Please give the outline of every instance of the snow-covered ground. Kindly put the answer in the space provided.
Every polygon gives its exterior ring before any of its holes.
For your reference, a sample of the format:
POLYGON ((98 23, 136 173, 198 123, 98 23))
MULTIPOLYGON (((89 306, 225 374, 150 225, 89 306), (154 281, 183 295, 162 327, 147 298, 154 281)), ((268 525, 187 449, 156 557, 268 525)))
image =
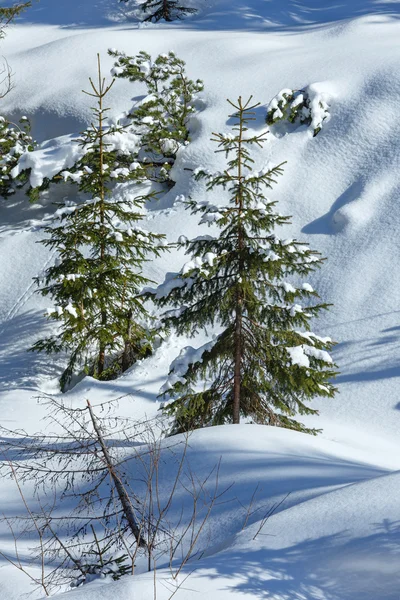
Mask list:
MULTIPOLYGON (((266 145, 256 156, 258 164, 287 162, 285 173, 269 196, 279 202, 280 213, 294 215, 286 234, 307 241, 328 260, 309 281, 333 307, 315 325, 315 332, 337 340, 333 356, 341 371, 336 380, 340 393, 335 399, 315 402, 321 416, 303 419, 307 424, 324 429, 318 439, 294 432, 252 425, 228 426, 194 432, 190 446, 201 476, 221 459, 223 482, 235 483, 230 493, 246 504, 259 483, 261 505, 290 495, 254 541, 257 522, 242 531, 243 509, 233 502, 217 508, 210 518, 214 538, 205 555, 185 572, 193 572, 175 596, 177 600, 254 598, 278 600, 399 600, 400 510, 398 501, 400 458, 400 296, 398 224, 400 220, 400 121, 398 115, 400 88, 400 2, 371 0, 332 3, 327 0, 199 0, 200 14, 177 24, 137 26, 117 0, 34 0, 32 8, 9 30, 1 49, 15 72, 15 89, 2 100, 1 112, 16 118, 25 113, 31 118, 35 138, 42 141, 79 132, 90 118, 90 99, 81 92, 96 69, 96 53, 100 51, 105 73, 113 64, 106 51, 111 46, 132 55, 143 49, 154 55, 172 50, 185 60, 190 77, 204 79, 205 88, 192 123, 192 143, 180 153, 173 171, 177 186, 147 213, 145 225, 154 231, 166 233, 170 241, 197 232, 197 223, 175 201, 176 195, 205 194, 201 184, 193 182, 184 168, 211 167, 224 163, 209 140, 212 131, 228 131, 229 98, 253 96, 260 103, 253 126, 259 131, 265 126, 266 106, 282 88, 300 89, 313 83, 329 104, 330 119, 315 139, 305 126, 285 134, 273 126, 266 145)), ((42 408, 35 398, 43 392, 57 392, 57 377, 62 369, 55 359, 26 352, 47 326, 43 313, 49 302, 37 295, 32 280, 53 258, 41 244, 40 222, 53 211, 52 196, 34 206, 21 196, 0 203, 0 410, 3 425, 39 430, 42 408)), ((156 396, 167 375, 169 364, 186 342, 173 336, 149 359, 136 366, 116 381, 101 383, 87 378, 67 394, 73 403, 88 398, 94 401, 132 394, 120 410, 137 417, 154 414, 159 405, 156 396)), ((144 574, 100 587, 98 582, 64 595, 72 600, 123 599, 147 600, 153 597, 152 576, 144 574)), ((29 582, 9 566, 0 570, 0 599, 19 599, 30 589, 29 582)), ((118 79, 108 100, 115 116, 130 108, 143 90, 126 81, 118 79)), ((181 266, 182 256, 172 253, 148 267, 149 276, 161 282, 165 273, 181 266)), ((15 502, 12 484, 3 481, 0 493, 0 513, 15 502)), ((160 571, 158 598, 166 600, 172 592, 168 572, 160 571)), ((0 543, 9 548, 6 530, 1 531, 0 543)))

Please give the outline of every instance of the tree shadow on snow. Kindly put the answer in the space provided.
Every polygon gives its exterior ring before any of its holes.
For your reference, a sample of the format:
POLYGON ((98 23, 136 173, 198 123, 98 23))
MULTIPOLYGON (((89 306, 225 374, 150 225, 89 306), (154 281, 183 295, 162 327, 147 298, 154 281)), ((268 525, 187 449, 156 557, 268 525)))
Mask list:
MULTIPOLYGON (((94 0, 90 2, 79 0, 58 1, 52 0, 33 0, 31 7, 27 10, 18 18, 17 22, 31 24, 44 25, 42 24, 59 26, 71 29, 112 26, 122 20, 126 20, 124 8, 124 3, 119 4, 118 0, 94 0)), ((8 6, 7 0, 0 0, 0 6, 8 6)))
MULTIPOLYGON (((267 31, 282 30, 289 31, 310 29, 335 22, 342 22, 364 16, 386 16, 399 18, 400 0, 359 0, 332 2, 322 2, 318 0, 250 0, 245 3, 228 0, 209 0, 209 2, 198 2, 199 13, 180 22, 160 25, 164 29, 225 30, 256 30, 267 31)), ((26 23, 57 25, 71 29, 112 26, 124 22, 129 22, 132 13, 129 5, 112 0, 96 0, 90 3, 79 0, 58 1, 52 0, 39 0, 19 20, 26 23)), ((7 5, 6 0, 0 0, 0 5, 7 5)), ((136 28, 137 24, 133 19, 132 28, 136 28)), ((135 3, 131 2, 132 9, 135 3)))
POLYGON ((334 360, 340 365, 341 372, 335 379, 335 384, 375 381, 400 377, 400 331, 396 328, 382 329, 379 336, 354 341, 339 343, 333 351, 334 360), (397 335, 393 333, 393 329, 397 330, 397 335))
POLYGON ((49 212, 48 208, 38 203, 30 203, 26 196, 23 192, 17 192, 16 196, 6 199, 8 200, 0 199, 0 213, 1 217, 0 232, 1 237, 9 235, 16 235, 23 232, 39 231, 43 226, 42 220, 49 212))
MULTIPOLYGON (((400 558, 400 522, 384 521, 373 525, 372 533, 365 537, 351 537, 347 531, 304 541, 281 549, 268 549, 268 537, 259 538, 254 541, 254 550, 247 548, 242 551, 236 549, 211 556, 209 570, 201 571, 204 578, 217 580, 221 577, 234 580, 232 584, 224 588, 233 592, 239 592, 245 596, 262 600, 278 598, 282 600, 369 600, 399 600, 400 572, 398 565, 400 558), (264 548, 258 549, 261 542, 264 548)), ((266 537, 269 527, 265 527, 266 537)))
POLYGON ((38 374, 41 378, 54 377, 59 377, 62 369, 57 367, 57 359, 49 360, 49 356, 44 353, 28 352, 31 345, 43 335, 44 318, 41 311, 29 311, 18 315, 10 319, 0 326, 0 389, 27 389, 38 390, 38 374))
MULTIPOLYGON (((335 488, 371 479, 388 472, 383 469, 367 464, 339 458, 315 449, 311 451, 301 450, 294 455, 292 451, 264 452, 257 450, 234 452, 225 447, 222 451, 218 446, 218 437, 212 450, 206 450, 203 446, 197 447, 195 437, 190 439, 186 457, 187 462, 191 465, 197 481, 207 480, 207 485, 211 491, 215 483, 215 470, 220 461, 218 476, 218 492, 221 496, 209 522, 199 541, 197 549, 200 553, 213 545, 220 546, 221 541, 240 532, 245 523, 248 507, 252 506, 252 513, 248 521, 248 526, 264 517, 267 511, 286 497, 274 514, 288 509, 293 506, 319 496, 335 488)), ((186 513, 190 515, 191 508, 190 499, 183 488, 176 491, 173 505, 169 513, 169 521, 178 522, 186 513)), ((171 473, 180 448, 175 448, 173 453, 163 455, 163 466, 159 475, 160 490, 168 489, 171 482, 171 473)), ((176 444, 175 438, 171 437, 170 444, 176 444)), ((267 437, 269 428, 265 427, 267 437)))
POLYGON ((332 205, 329 211, 325 214, 303 227, 301 231, 306 234, 330 234, 335 233, 341 229, 342 223, 340 216, 336 214, 339 209, 359 198, 362 193, 364 186, 363 182, 359 180, 350 185, 337 199, 332 205))

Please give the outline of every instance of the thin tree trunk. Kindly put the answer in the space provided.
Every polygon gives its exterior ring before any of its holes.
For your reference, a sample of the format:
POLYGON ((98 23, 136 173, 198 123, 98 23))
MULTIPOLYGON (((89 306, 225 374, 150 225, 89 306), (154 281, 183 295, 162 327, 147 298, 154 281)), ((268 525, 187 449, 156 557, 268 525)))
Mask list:
POLYGON ((90 416, 97 439, 100 445, 103 456, 108 470, 116 489, 119 499, 121 503, 124 515, 128 523, 129 527, 139 546, 143 547, 147 547, 147 543, 143 538, 141 534, 141 530, 136 521, 136 519, 130 498, 120 478, 115 470, 114 466, 95 416, 89 400, 87 400, 87 404, 90 416))
POLYGON ((234 388, 233 411, 233 424, 240 424, 240 407, 241 385, 241 357, 242 351, 241 347, 242 327, 242 317, 239 302, 239 298, 237 301, 236 317, 235 330, 235 355, 234 378, 234 388))
MULTIPOLYGON (((242 155, 243 123, 242 117, 243 111, 240 110, 239 138, 238 147, 238 172, 237 176, 238 184, 238 190, 236 198, 236 204, 238 207, 238 217, 239 221, 238 236, 238 245, 237 249, 239 256, 239 276, 240 280, 237 283, 235 314, 234 355, 234 385, 233 414, 232 416, 234 424, 240 424, 241 387, 241 379, 242 375, 241 371, 243 347, 242 346, 242 317, 243 305, 242 291, 240 288, 240 282, 242 278, 243 266, 242 256, 243 248, 243 231, 241 223, 241 215, 243 207, 242 182, 242 155)), ((239 98, 239 107, 242 109, 241 98, 239 98)))
POLYGON ((129 310, 127 314, 127 322, 128 320, 126 336, 124 342, 124 349, 122 357, 121 369, 124 373, 131 365, 131 342, 132 320, 132 310, 129 310))
MULTIPOLYGON (((101 376, 104 371, 105 365, 105 354, 106 348, 105 344, 101 343, 99 349, 97 368, 97 376, 101 376)), ((102 325, 106 325, 106 320, 104 319, 102 314, 102 325)))
POLYGON ((169 1, 167 0, 163 0, 163 18, 168 22, 172 21, 171 15, 170 12, 169 1))
MULTIPOLYGON (((105 218, 105 194, 104 171, 104 141, 103 118, 103 98, 106 93, 104 80, 101 74, 100 58, 98 54, 99 99, 99 151, 100 173, 100 226, 101 234, 100 253, 101 267, 104 263, 105 253, 105 242, 104 238, 105 234, 104 228, 105 218)), ((106 345, 102 342, 100 342, 97 371, 98 376, 101 376, 105 367, 105 359, 106 345)), ((107 314, 104 308, 104 304, 102 299, 101 304, 101 326, 103 330, 107 324, 107 314)))

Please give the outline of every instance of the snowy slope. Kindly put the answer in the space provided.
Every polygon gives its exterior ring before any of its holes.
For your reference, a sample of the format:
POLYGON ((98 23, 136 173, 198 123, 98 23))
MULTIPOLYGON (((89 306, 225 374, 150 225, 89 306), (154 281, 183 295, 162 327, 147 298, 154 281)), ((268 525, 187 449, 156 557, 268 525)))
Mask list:
MULTIPOLYGON (((220 455, 226 472, 249 497, 260 480, 270 502, 291 491, 290 500, 268 523, 268 535, 253 542, 251 530, 240 533, 239 514, 215 513, 213 525, 225 550, 204 559, 186 587, 176 594, 177 600, 208 595, 213 600, 248 597, 281 599, 382 600, 399 598, 399 582, 394 560, 400 546, 398 497, 399 475, 387 473, 400 468, 399 438, 400 420, 400 291, 398 238, 400 177, 398 100, 400 91, 399 2, 360 0, 339 4, 323 0, 203 1, 199 15, 176 25, 138 26, 115 0, 39 0, 9 32, 2 49, 15 72, 15 90, 2 101, 2 111, 14 117, 28 114, 38 141, 78 132, 90 118, 90 101, 81 93, 95 69, 96 53, 101 52, 105 72, 113 65, 105 51, 111 46, 134 54, 143 49, 154 55, 172 49, 187 62, 188 75, 205 80, 200 109, 193 122, 193 142, 180 155, 175 168, 176 187, 147 214, 147 226, 173 239, 199 231, 196 223, 173 201, 178 194, 203 194, 205 189, 191 181, 185 167, 223 165, 209 140, 212 131, 227 131, 229 108, 224 99, 252 95, 260 103, 254 128, 263 129, 267 103, 282 87, 299 88, 315 83, 329 100, 331 119, 315 139, 304 127, 283 136, 273 127, 265 148, 257 154, 257 163, 288 161, 283 176, 269 196, 279 201, 281 213, 294 215, 286 234, 306 240, 329 260, 310 282, 333 307, 315 326, 315 331, 339 341, 333 355, 342 372, 337 379, 340 393, 336 399, 319 402, 320 416, 306 422, 324 430, 317 440, 297 433, 245 426, 196 432, 194 448, 210 467, 220 455), (240 478, 231 474, 239 463, 240 478)), ((0 203, 0 401, 2 420, 8 425, 38 429, 42 410, 34 398, 42 392, 55 392, 60 363, 25 352, 47 326, 42 314, 49 303, 34 293, 32 279, 53 259, 41 245, 40 221, 52 213, 51 196, 38 205, 29 205, 23 197, 0 203)), ((172 337, 155 355, 114 382, 100 383, 87 378, 67 395, 73 402, 132 394, 121 410, 133 415, 154 414, 158 404, 155 399, 172 359, 186 341, 172 337)), ((68 594, 70 598, 149 598, 151 580, 142 574, 139 579, 68 594)), ((110 103, 114 115, 129 109, 143 90, 119 79, 111 92, 110 103)), ((19 598, 30 584, 15 587, 14 573, 7 568, 0 584, 0 598, 19 598)), ((182 256, 171 254, 149 267, 149 275, 161 281, 165 272, 181 265, 182 256)), ((169 597, 160 583, 159 598, 169 597)))
MULTIPOLYGON (((174 196, 194 189, 182 167, 195 165, 210 166, 216 162, 209 140, 211 130, 226 129, 228 107, 224 98, 251 94, 264 105, 283 87, 298 87, 317 82, 331 99, 331 120, 314 140, 305 129, 280 138, 273 135, 259 158, 259 162, 288 160, 284 175, 272 195, 280 201, 281 212, 293 215, 293 225, 287 232, 309 241, 329 259, 326 265, 311 282, 334 307, 319 328, 340 342, 335 355, 340 367, 340 397, 323 407, 320 425, 327 431, 337 421, 343 434, 351 406, 355 409, 350 423, 360 420, 367 434, 396 439, 400 416, 397 409, 398 315, 399 283, 393 276, 397 252, 396 228, 398 220, 398 150, 397 98, 400 85, 398 71, 398 22, 386 17, 369 17, 348 23, 345 28, 334 25, 317 31, 279 34, 174 30, 159 27, 142 29, 112 28, 85 31, 60 29, 59 38, 48 43, 48 28, 28 26, 36 46, 20 50, 21 38, 26 42, 26 25, 14 28, 5 43, 5 51, 18 76, 18 88, 4 100, 5 110, 27 112, 33 119, 35 133, 62 134, 78 131, 89 115, 89 102, 81 92, 94 68, 96 51, 101 51, 105 69, 112 64, 105 51, 113 45, 133 54, 143 48, 155 54, 172 48, 187 61, 189 74, 204 79, 206 87, 203 97, 206 108, 196 118, 193 143, 182 153, 176 170, 177 186, 162 202, 163 207, 171 206, 174 196), (43 86, 43 64, 45 68, 45 80, 53 83, 43 86), (40 35, 47 41, 37 46, 40 35), (165 32, 171 39, 166 47, 165 32)), ((5 256, 16 256, 3 272, 5 282, 10 282, 10 269, 19 283, 3 287, 1 311, 5 318, 46 260, 43 249, 34 244, 41 236, 27 221, 34 220, 42 209, 27 206, 24 201, 4 205, 2 247, 5 256)), ((182 232, 180 209, 166 209, 149 214, 151 228, 166 232, 172 241, 179 233, 192 233, 197 224, 185 217, 188 229, 182 232)), ((116 115, 131 107, 133 96, 142 91, 124 81, 117 81, 110 102, 116 115)), ((24 311, 34 310, 44 302, 36 297, 24 304, 24 311)), ((262 127, 265 108, 259 108, 257 127, 262 127)), ((158 277, 162 277, 163 267, 156 266, 158 277)), ((174 257, 165 260, 172 269, 174 257)))
MULTIPOLYGON (((263 485, 259 495, 260 507, 263 501, 272 502, 285 491, 295 488, 300 491, 285 501, 257 535, 260 525, 258 520, 241 531, 246 511, 233 502, 217 508, 218 516, 214 515, 211 526, 214 539, 220 537, 221 543, 210 544, 203 557, 189 562, 179 579, 183 586, 175 596, 188 600, 207 596, 214 599, 231 600, 242 598, 272 598, 276 600, 334 600, 397 599, 400 580, 398 562, 400 535, 398 501, 399 473, 387 474, 369 473, 363 463, 343 460, 343 455, 334 457, 338 449, 312 439, 279 431, 267 436, 260 427, 242 426, 233 443, 232 436, 222 430, 199 432, 191 439, 192 451, 203 457, 207 449, 209 454, 199 467, 200 474, 222 453, 221 483, 236 481, 230 493, 247 503, 260 477, 263 485), (315 483, 342 487, 348 475, 355 483, 344 487, 312 489, 315 483)), ((117 597, 139 600, 151 598, 151 574, 143 573, 132 579, 99 588, 97 583, 61 597, 84 600, 117 597)), ((167 600, 174 589, 170 573, 165 569, 159 572, 157 597, 167 600)), ((257 512, 259 519, 264 515, 265 505, 257 512)))
MULTIPOLYGON (((369 600, 398 598, 399 575, 397 565, 400 540, 398 498, 399 475, 370 464, 371 456, 322 439, 277 429, 270 430, 261 426, 243 425, 235 429, 234 437, 227 426, 195 432, 191 437, 188 458, 196 468, 196 474, 201 481, 220 460, 219 492, 232 485, 212 512, 197 550, 196 558, 188 563, 179 577, 183 588, 175 595, 183 600, 189 600, 207 595, 213 599, 234 600, 247 597, 280 599, 369 600), (261 520, 268 510, 290 493, 257 535, 261 520), (252 514, 245 529, 246 513, 255 492, 252 514)), ((153 598, 153 575, 141 571, 139 564, 139 574, 132 579, 128 577, 119 583, 95 582, 65 595, 65 599, 96 600, 102 598, 149 600, 153 598)), ((170 571, 159 561, 157 598, 167 600, 174 589, 170 571)), ((167 451, 164 456, 161 486, 171 477, 175 460, 167 451)), ((1 597, 14 599, 15 580, 7 577, 0 582, 1 597)), ((182 497, 175 498, 171 517, 180 513, 182 497)), ((3 487, 3 503, 7 496, 3 487)), ((210 489, 215 485, 211 477, 210 489)))
MULTIPOLYGON (((276 600, 357 600, 374 599, 397 600, 400 580, 398 570, 398 549, 399 539, 398 512, 395 499, 399 484, 399 473, 353 486, 328 494, 282 512, 272 517, 265 529, 268 538, 253 538, 257 531, 257 525, 237 535, 228 548, 203 559, 200 566, 184 581, 189 569, 181 576, 182 586, 175 597, 190 600, 201 597, 217 598, 221 600, 235 600, 247 598, 272 598, 276 600), (365 520, 366 516, 370 520, 367 526, 365 520), (343 522, 344 509, 347 517, 343 522), (387 516, 395 517, 395 522, 387 516)), ((152 583, 150 574, 141 576, 134 581, 129 578, 111 585, 89 584, 86 589, 59 596, 66 600, 96 600, 100 597, 105 600, 117 597, 125 599, 147 600, 152 583)), ((175 588, 168 571, 159 574, 158 599, 167 600, 175 588)))

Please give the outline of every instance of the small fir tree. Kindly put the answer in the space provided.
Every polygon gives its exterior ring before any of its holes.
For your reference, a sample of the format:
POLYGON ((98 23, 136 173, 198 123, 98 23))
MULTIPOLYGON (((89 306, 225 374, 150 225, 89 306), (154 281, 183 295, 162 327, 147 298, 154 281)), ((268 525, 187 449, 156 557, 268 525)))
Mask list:
MULTIPOLYGON (((197 13, 198 11, 196 8, 184 6, 177 0, 145 0, 139 3, 139 8, 145 16, 143 20, 145 22, 157 22, 164 19, 167 22, 171 22, 177 20, 181 20, 188 15, 197 13)), ((120 0, 127 3, 131 0, 120 0)))
POLYGON ((145 324, 148 314, 138 293, 149 280, 142 274, 143 262, 150 256, 158 256, 162 249, 164 236, 147 232, 138 226, 143 217, 142 208, 152 194, 137 196, 126 192, 121 200, 113 196, 112 191, 116 176, 123 180, 131 178, 131 171, 117 168, 119 156, 113 147, 124 132, 122 128, 106 125, 104 99, 114 82, 107 86, 101 75, 99 59, 97 87, 90 79, 92 92, 84 92, 97 99, 97 106, 93 109, 95 121, 82 135, 79 142, 84 150, 83 156, 77 164, 74 173, 64 172, 65 179, 71 177, 78 182, 81 196, 76 202, 68 201, 57 209, 56 217, 60 221, 44 229, 51 236, 42 243, 58 252, 58 261, 45 272, 41 294, 52 297, 56 305, 48 316, 60 323, 60 330, 57 334, 39 341, 33 346, 33 350, 50 353, 66 350, 70 353, 69 361, 60 381, 62 389, 67 385, 77 367, 85 366, 87 372, 101 379, 108 379, 125 370, 136 358, 145 355, 151 348, 151 335, 145 324))
POLYGON ((31 135, 30 123, 27 117, 22 117, 18 125, 10 122, 5 117, 0 117, 0 196, 6 198, 14 194, 17 189, 21 188, 28 183, 29 177, 29 170, 24 170, 15 174, 12 172, 18 163, 19 158, 26 152, 30 152, 34 151, 36 144, 31 135))
MULTIPOLYGON (((12 172, 17 163, 20 156, 26 152, 34 149, 35 143, 32 138, 30 132, 30 124, 27 117, 22 117, 18 125, 12 122, 0 115, 0 196, 6 198, 15 193, 16 189, 21 188, 28 181, 28 173, 25 171, 14 176, 12 172)), ((26 2, 13 5, 10 7, 4 7, 0 8, 0 39, 5 38, 5 31, 8 25, 26 9, 31 6, 31 2, 26 2)), ((3 64, 0 70, 0 99, 4 98, 14 87, 12 79, 13 75, 12 70, 5 58, 3 64)))
MULTIPOLYGON (((113 177, 128 177, 146 185, 156 184, 159 190, 171 188, 175 183, 171 177, 171 171, 180 148, 190 143, 189 122, 195 110, 194 103, 197 93, 203 89, 203 83, 199 80, 193 81, 188 78, 185 72, 185 63, 172 52, 158 56, 153 63, 150 54, 141 51, 134 59, 114 49, 108 53, 118 59, 112 72, 115 77, 126 78, 134 82, 145 83, 148 94, 137 107, 126 116, 121 117, 117 123, 117 128, 123 129, 127 134, 125 142, 114 149, 113 177)), ((49 189, 50 185, 66 181, 65 172, 59 172, 50 178, 46 176, 39 187, 28 187, 27 194, 32 202, 38 201, 42 193, 49 189)), ((15 179, 21 172, 26 180, 31 170, 29 159, 25 153, 10 175, 15 179)), ((80 160, 67 169, 69 174, 67 180, 74 185, 79 184, 80 160)))
POLYGON ((138 106, 128 116, 134 130, 141 138, 141 149, 138 156, 139 162, 146 171, 147 179, 172 186, 174 182, 170 178, 170 171, 175 161, 178 150, 189 143, 190 139, 189 124, 190 119, 195 111, 194 102, 197 93, 204 89, 203 81, 199 80, 193 81, 187 77, 185 69, 185 62, 176 56, 174 52, 159 55, 154 61, 148 53, 142 51, 135 57, 130 57, 116 50, 109 50, 109 54, 117 59, 112 72, 115 77, 128 79, 132 82, 141 82, 145 84, 147 89, 147 95, 138 106))
POLYGON ((163 284, 146 292, 161 307, 171 305, 177 309, 164 312, 163 322, 181 334, 191 335, 210 326, 220 326, 221 333, 201 348, 186 348, 172 364, 169 379, 163 390, 164 395, 172 399, 165 409, 175 417, 175 431, 212 424, 239 423, 241 416, 253 421, 315 434, 316 430, 308 428, 296 419, 296 415, 317 413, 305 403, 316 396, 333 397, 335 389, 329 380, 335 375, 334 365, 327 351, 332 347, 332 341, 309 332, 309 321, 329 305, 320 302, 318 295, 309 284, 294 285, 286 280, 287 276, 305 276, 323 263, 319 254, 298 241, 279 239, 274 232, 275 227, 288 223, 289 218, 276 213, 274 202, 265 197, 263 190, 275 183, 274 178, 282 173, 282 165, 255 172, 250 152, 251 146, 262 146, 266 135, 247 134, 249 122, 252 118, 251 97, 244 105, 240 97, 232 116, 237 122, 230 135, 214 134, 213 140, 227 156, 233 155, 223 173, 213 173, 200 169, 195 170, 196 179, 204 178, 210 191, 216 189, 228 190, 231 195, 227 204, 215 205, 206 200, 199 201, 191 200, 186 204, 193 214, 202 214, 200 223, 215 224, 220 231, 218 236, 201 236, 189 241, 182 239, 179 243, 193 259, 178 273, 168 275, 163 284), (205 380, 204 389, 199 385, 205 380))

